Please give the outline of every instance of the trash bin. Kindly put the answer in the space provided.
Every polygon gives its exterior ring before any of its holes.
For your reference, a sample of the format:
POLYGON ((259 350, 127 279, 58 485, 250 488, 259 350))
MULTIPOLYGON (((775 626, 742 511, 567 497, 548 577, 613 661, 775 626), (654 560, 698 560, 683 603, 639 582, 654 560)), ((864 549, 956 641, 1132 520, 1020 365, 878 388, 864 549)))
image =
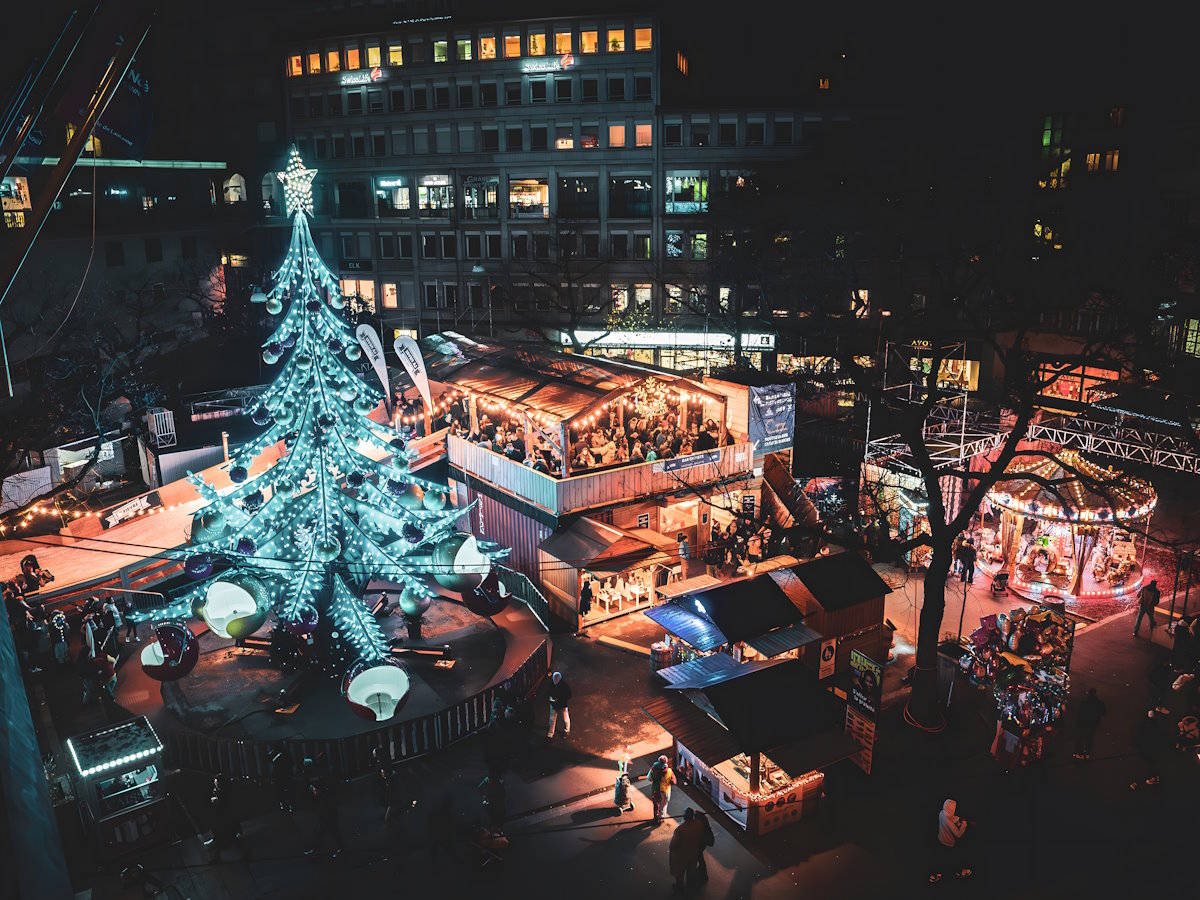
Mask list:
POLYGON ((630 799, 630 780, 628 774, 622 772, 616 778, 614 794, 614 802, 619 814, 624 811, 633 809, 633 805, 630 799))
POLYGON ((660 641, 651 645, 651 671, 656 672, 661 669, 671 667, 674 663, 674 647, 670 642, 664 641, 660 641))

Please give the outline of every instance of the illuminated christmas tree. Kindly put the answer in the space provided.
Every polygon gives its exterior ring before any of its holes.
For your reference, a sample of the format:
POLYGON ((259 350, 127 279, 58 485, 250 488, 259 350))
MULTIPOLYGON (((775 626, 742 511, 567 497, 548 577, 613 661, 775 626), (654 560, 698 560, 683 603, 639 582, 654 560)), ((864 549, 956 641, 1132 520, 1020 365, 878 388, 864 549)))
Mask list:
POLYGON ((287 213, 293 217, 292 241, 269 293, 251 297, 282 319, 262 350, 268 366, 287 359, 251 419, 265 431, 236 454, 227 468, 233 489, 221 492, 197 475, 188 476, 208 505, 194 516, 185 569, 190 576, 209 580, 191 592, 198 611, 217 634, 241 639, 260 629, 273 610, 282 628, 296 635, 312 635, 323 616, 333 651, 352 663, 343 685, 354 708, 383 720, 393 714, 407 689, 407 675, 391 654, 389 642, 362 596, 369 581, 378 577, 404 586, 398 602, 406 616, 419 618, 435 596, 425 576, 464 593, 469 607, 486 615, 500 610, 508 599, 491 568, 492 559, 505 555, 497 547, 483 552, 471 535, 454 530, 454 522, 470 511, 448 506, 447 486, 422 479, 409 472, 409 450, 402 435, 370 418, 384 400, 380 391, 362 380, 354 369, 363 352, 341 313, 345 305, 337 280, 319 258, 309 228, 314 170, 306 169, 294 147, 287 171, 278 175, 285 187, 287 213), (278 444, 283 448, 278 461, 264 469, 254 462, 278 444), (222 561, 231 567, 209 578, 222 561))

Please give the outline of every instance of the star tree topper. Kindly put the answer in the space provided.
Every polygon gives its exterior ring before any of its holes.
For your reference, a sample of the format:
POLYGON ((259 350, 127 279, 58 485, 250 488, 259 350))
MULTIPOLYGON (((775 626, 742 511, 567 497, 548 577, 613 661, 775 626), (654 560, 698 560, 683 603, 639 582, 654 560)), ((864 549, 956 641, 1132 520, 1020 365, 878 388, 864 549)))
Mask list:
POLYGON ((277 174, 284 187, 286 213, 290 216, 301 210, 311 215, 313 211, 312 182, 318 170, 307 168, 303 163, 297 148, 293 145, 290 152, 290 160, 286 171, 277 174))

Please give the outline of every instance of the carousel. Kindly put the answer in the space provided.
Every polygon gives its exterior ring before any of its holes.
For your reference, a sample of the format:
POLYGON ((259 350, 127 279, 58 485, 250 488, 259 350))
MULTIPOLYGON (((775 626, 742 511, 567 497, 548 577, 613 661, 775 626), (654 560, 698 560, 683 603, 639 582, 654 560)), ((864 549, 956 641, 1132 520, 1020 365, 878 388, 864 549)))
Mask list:
POLYGON ((1144 555, 1145 535, 1158 498, 1152 486, 1123 472, 1089 462, 1074 451, 1060 450, 1054 456, 1030 458, 1010 464, 1005 479, 989 492, 982 525, 974 535, 978 567, 993 576, 1008 571, 1010 586, 1022 594, 1080 600, 1119 596, 1137 592, 1144 576, 1138 553, 1144 555))

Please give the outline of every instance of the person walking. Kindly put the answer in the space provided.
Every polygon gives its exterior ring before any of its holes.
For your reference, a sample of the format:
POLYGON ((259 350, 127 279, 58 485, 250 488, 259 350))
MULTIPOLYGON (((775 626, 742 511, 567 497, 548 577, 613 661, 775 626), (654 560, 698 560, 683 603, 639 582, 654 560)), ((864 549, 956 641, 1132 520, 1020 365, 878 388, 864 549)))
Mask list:
POLYGON ((676 783, 676 777, 670 766, 668 757, 664 754, 660 756, 647 773, 645 777, 650 781, 654 823, 658 824, 662 822, 670 797, 671 786, 676 783))
POLYGON ((690 549, 688 540, 686 534, 680 533, 678 537, 678 551, 681 567, 681 575, 683 579, 687 578, 688 574, 690 555, 690 549))
POLYGON ((1165 705, 1168 693, 1175 679, 1174 672, 1168 659, 1163 658, 1150 670, 1149 677, 1151 689, 1150 715, 1169 715, 1170 711, 1165 705))
POLYGON ((1143 617, 1148 618, 1152 635, 1156 624, 1154 612, 1159 602, 1160 594, 1156 580, 1152 580, 1139 590, 1137 597, 1138 603, 1138 610, 1133 629, 1133 636, 1137 638, 1143 617))
POLYGON ((1140 717, 1135 729, 1133 742, 1134 748, 1141 760, 1143 778, 1133 780, 1129 786, 1132 791, 1157 786, 1160 782, 1160 759, 1164 741, 1159 731, 1158 724, 1155 718, 1154 710, 1150 710, 1145 717, 1140 717))
POLYGON ((327 834, 332 834, 335 842, 335 849, 331 856, 335 860, 343 853, 345 846, 338 818, 337 800, 332 775, 322 774, 312 782, 309 789, 314 801, 318 819, 318 827, 311 847, 305 850, 304 854, 311 857, 320 849, 323 837, 327 834))
POLYGON ((964 543, 961 551, 962 567, 962 573, 961 580, 968 584, 973 582, 973 578, 977 556, 977 552, 972 539, 968 538, 964 543))
POLYGON ((689 807, 685 810, 684 819, 672 834, 669 844, 668 859, 669 869, 674 879, 673 890, 678 893, 685 889, 687 875, 697 867, 699 856, 703 849, 702 842, 704 838, 704 825, 695 817, 695 810, 689 807))
POLYGON ((706 883, 708 879, 707 866, 705 856, 705 849, 715 845, 715 835, 706 814, 697 810, 696 818, 702 825, 702 831, 697 860, 697 876, 700 883, 706 883))
POLYGON ((239 842, 241 837, 241 825, 234 809, 232 791, 225 776, 218 775, 214 778, 213 790, 210 800, 212 811, 212 838, 204 844, 209 850, 209 862, 216 862, 220 860, 222 850, 239 842))
POLYGON ((271 750, 268 757, 275 786, 280 810, 290 814, 295 811, 293 797, 295 766, 294 761, 285 744, 281 743, 278 747, 271 750))
POLYGON ((547 734, 547 738, 553 738, 558 717, 561 713, 564 727, 563 731, 564 735, 569 735, 571 726, 569 711, 569 702, 572 695, 571 688, 560 672, 553 672, 549 694, 550 714, 547 734))
POLYGON ((929 877, 931 884, 940 881, 943 876, 943 868, 957 867, 955 871, 956 876, 962 878, 972 875, 972 870, 959 864, 959 843, 967 830, 968 822, 957 815, 957 805, 955 800, 947 798, 944 802, 939 818, 938 842, 941 861, 929 877), (943 865, 948 859, 950 866, 943 865))
POLYGON ((1077 750, 1074 754, 1074 759, 1085 760, 1089 759, 1101 718, 1106 714, 1106 706, 1103 701, 1098 698, 1096 688, 1092 687, 1088 689, 1085 700, 1080 705, 1078 720, 1077 750))
POLYGON ((103 618, 106 628, 106 635, 111 634, 110 642, 112 646, 119 654, 120 642, 119 630, 125 623, 120 607, 115 598, 110 596, 104 606, 105 614, 103 618))

